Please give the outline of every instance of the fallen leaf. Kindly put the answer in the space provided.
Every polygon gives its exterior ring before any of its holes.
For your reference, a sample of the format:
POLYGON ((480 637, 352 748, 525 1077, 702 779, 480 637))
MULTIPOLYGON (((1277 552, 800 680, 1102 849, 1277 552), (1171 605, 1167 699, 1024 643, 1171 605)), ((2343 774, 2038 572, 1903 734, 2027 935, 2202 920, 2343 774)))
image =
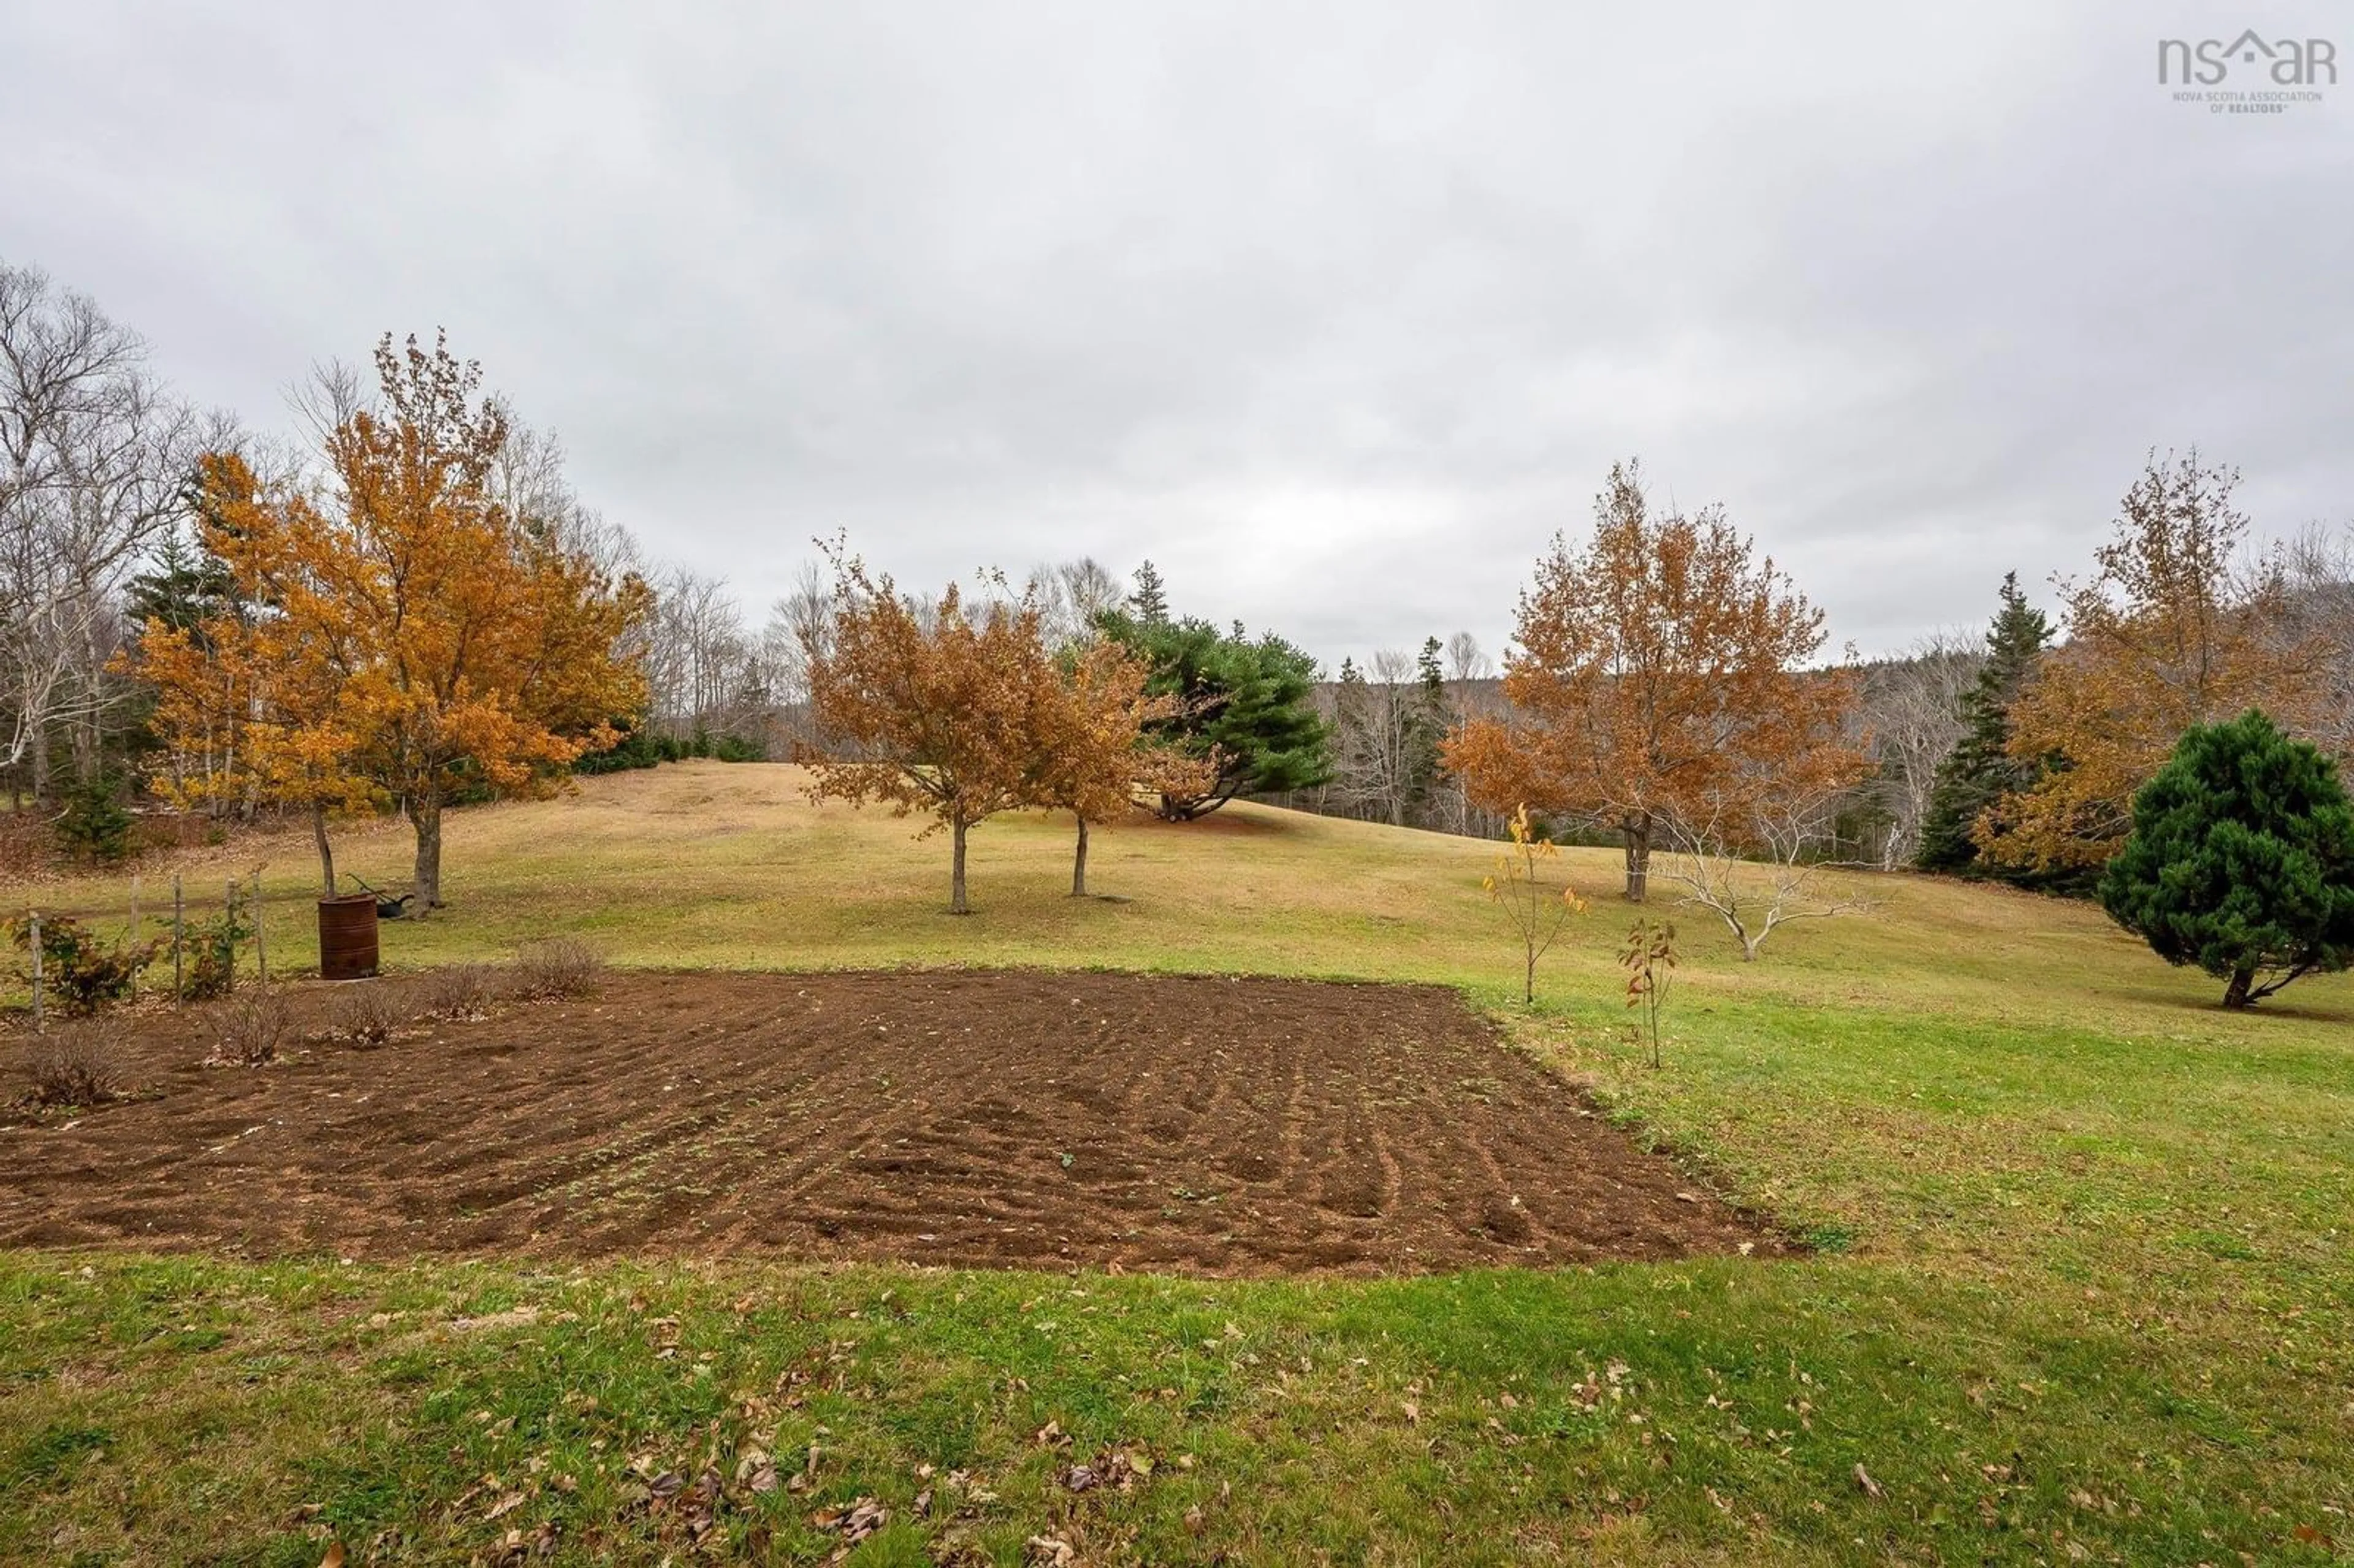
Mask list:
POLYGON ((494 1520, 521 1506, 526 1499, 526 1494, 520 1491, 507 1493, 493 1505, 483 1515, 484 1520, 494 1520))
POLYGON ((340 1540, 330 1542, 319 1564, 319 1568, 345 1568, 346 1551, 340 1540))
POLYGON ((1403 1412, 1410 1424, 1419 1424, 1419 1407, 1416 1402, 1410 1400, 1401 1401, 1403 1412))
POLYGON ((811 1517, 811 1525, 822 1531, 841 1532, 844 1547, 855 1544, 880 1529, 888 1518, 888 1511, 873 1497, 863 1497, 848 1507, 822 1510, 811 1517))
POLYGON ((1184 1527, 1189 1533, 1199 1534, 1204 1526, 1204 1515, 1198 1506, 1189 1507, 1182 1517, 1184 1527))
POLYGON ((1859 1462, 1853 1469, 1854 1479, 1867 1497, 1879 1499, 1883 1494, 1882 1487, 1871 1477, 1862 1464, 1859 1462))
POLYGON ((1032 1561, 1049 1568, 1066 1568, 1076 1562, 1076 1552, 1069 1542, 1058 1537, 1034 1536, 1025 1541, 1025 1549, 1031 1555, 1032 1561))

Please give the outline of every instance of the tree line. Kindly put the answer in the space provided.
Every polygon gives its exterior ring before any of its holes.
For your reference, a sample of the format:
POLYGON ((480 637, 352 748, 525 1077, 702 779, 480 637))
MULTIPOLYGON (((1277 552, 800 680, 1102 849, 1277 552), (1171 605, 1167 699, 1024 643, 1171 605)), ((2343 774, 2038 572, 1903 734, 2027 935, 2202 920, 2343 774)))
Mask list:
POLYGON ((2005 580, 1978 677, 1956 706, 1961 731, 1936 772, 1916 863, 1925 868, 2047 887, 2086 888, 2122 847, 2132 827, 2132 801, 2189 731, 2257 709, 2340 763, 2354 759, 2354 538, 2314 527, 2285 546, 2258 547, 2250 519, 2232 502, 2240 474, 2191 452, 2152 457, 2126 490, 2090 576, 2059 581, 2060 625, 2029 604, 2014 576, 2005 580))
POLYGON ((2354 544, 2322 532, 2264 550, 2232 500, 2238 474, 2191 453, 2152 458, 2128 488, 2089 577, 2060 582, 2057 623, 2009 577, 1982 644, 1943 634, 1893 662, 1828 656, 1825 615, 1720 507, 1660 509, 1632 459, 1607 474, 1589 534, 1556 535, 1522 595, 1500 673, 1468 632, 1328 671, 1284 637, 1179 612, 1149 560, 1129 585, 1088 558, 926 596, 905 593, 836 546, 810 560, 755 630, 721 579, 656 566, 570 490, 558 441, 527 425, 442 344, 379 343, 370 376, 328 366, 296 397, 301 438, 278 441, 178 403, 149 373, 138 337, 34 271, 0 267, 0 667, 10 789, 66 824, 90 821, 134 774, 168 802, 217 813, 306 812, 333 888, 332 818, 396 809, 415 827, 419 900, 440 901, 440 817, 452 803, 550 789, 568 772, 691 753, 811 760, 829 792, 934 812, 953 841, 1009 804, 1073 810, 1082 887, 1087 823, 1129 801, 1183 822, 1246 796, 1386 822, 1497 837, 1522 811, 1541 837, 1606 839, 1624 847, 1626 896, 1639 903, 1658 876, 1725 922, 1748 953, 1787 919, 1837 911, 1811 894, 1812 867, 1845 859, 2089 893, 2132 833, 2134 801, 2185 734, 2255 708, 2333 758, 2354 752, 2354 544))
POLYGON ((1522 598, 1498 713, 1463 722, 1439 746, 1443 764, 1488 810, 1558 813, 1612 828, 1624 848, 1626 898, 1647 897, 1657 854, 1682 899, 1719 916, 1751 959, 1776 926, 1842 909, 1809 892, 1809 871, 1859 809, 1884 812, 1887 847, 1906 846, 1920 868, 2099 896, 2113 915, 2174 961, 2196 961, 2232 982, 2227 1000, 2242 1006, 2277 983, 2354 959, 2354 842, 2334 775, 2354 754, 2354 538, 2317 530, 2264 549, 2232 499, 2239 474, 2194 452, 2151 456, 2126 490, 2089 577, 2060 579, 2061 625, 2032 606, 2012 573, 1980 651, 1939 642, 1879 673, 1819 658, 1828 638, 1822 612, 1719 509, 1657 513, 1632 461, 1613 468, 1585 540, 1557 536, 1522 598))
POLYGON ((0 268, 0 650, 11 743, 1 761, 18 803, 101 853, 127 847, 122 796, 142 786, 169 806, 230 818, 294 811, 312 823, 324 892, 337 890, 331 825, 351 816, 398 810, 414 828, 416 903, 440 905, 442 814, 470 800, 547 792, 570 773, 691 751, 812 759, 828 791, 936 808, 959 847, 954 904, 965 906, 960 846, 970 826, 1012 803, 1072 809, 1080 822, 1073 889, 1084 892, 1087 824, 1135 800, 1184 821, 1235 799, 1321 783, 1328 731, 1306 703, 1315 662, 1282 639, 1173 615, 1148 563, 1133 593, 1089 559, 1038 570, 1022 588, 907 597, 836 549, 806 566, 758 633, 749 632, 722 580, 649 565, 634 538, 586 506, 568 485, 561 443, 527 424, 442 342, 380 340, 368 370, 318 366, 293 397, 299 435, 276 439, 178 402, 147 368, 145 344, 86 299, 27 269, 0 268))

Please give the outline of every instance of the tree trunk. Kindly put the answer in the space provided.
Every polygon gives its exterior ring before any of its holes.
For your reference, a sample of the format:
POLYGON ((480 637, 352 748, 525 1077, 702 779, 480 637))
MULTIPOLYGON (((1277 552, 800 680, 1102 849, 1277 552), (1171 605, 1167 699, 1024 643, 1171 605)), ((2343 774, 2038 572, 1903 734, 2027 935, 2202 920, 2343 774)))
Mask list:
POLYGON ((2253 968, 2242 968, 2235 970, 2230 978, 2223 1003, 2227 1009, 2239 1009, 2250 1006, 2252 1002, 2251 991, 2254 977, 2253 968))
POLYGON ((414 900, 420 911, 443 906, 439 892, 439 876, 441 842, 440 803, 438 799, 422 800, 411 797, 407 811, 416 830, 416 849, 413 879, 414 900))
POLYGON ((69 724, 69 753, 73 781, 78 786, 86 786, 94 782, 99 776, 99 745, 96 716, 90 715, 79 715, 69 724))
POLYGON ((1625 846, 1626 879, 1625 901, 1641 905, 1646 900, 1652 819, 1648 810, 1628 813, 1621 822, 1625 846))
POLYGON ((46 724, 36 719, 31 726, 29 763, 32 779, 32 800, 37 809, 45 806, 49 799, 49 751, 48 728, 46 724))
POLYGON ((1088 845, 1088 823, 1083 815, 1078 817, 1071 896, 1087 897, 1086 874, 1088 845))
POLYGON ((952 821, 952 890, 950 913, 960 916, 970 914, 967 895, 966 856, 968 824, 960 817, 952 821))
POLYGON ((323 884, 323 897, 334 897, 336 890, 336 878, 332 850, 326 826, 326 817, 323 802, 313 802, 312 819, 315 842, 321 858, 323 884))

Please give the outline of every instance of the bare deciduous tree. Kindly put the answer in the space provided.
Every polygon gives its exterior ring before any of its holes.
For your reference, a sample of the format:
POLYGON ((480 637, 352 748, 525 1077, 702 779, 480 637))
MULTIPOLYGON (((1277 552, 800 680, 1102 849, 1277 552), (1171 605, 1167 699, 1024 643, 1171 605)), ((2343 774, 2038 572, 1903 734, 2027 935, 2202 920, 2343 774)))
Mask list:
POLYGON ((1416 750, 1421 732, 1420 694, 1412 656, 1399 650, 1383 649, 1373 653, 1349 734, 1343 736, 1335 771, 1343 800, 1366 818, 1403 826, 1416 797, 1416 750))
POLYGON ((1882 870, 1911 863, 1919 849, 1921 828, 1926 815, 1939 768, 1966 732, 1960 703, 1985 662, 1980 639, 1962 632, 1938 631, 1920 640, 1898 658, 1871 669, 1864 677, 1860 716, 1877 773, 1866 789, 1887 820, 1877 859, 1882 870))
POLYGON ((2306 648, 2317 662, 2317 700, 2310 727, 2314 740, 2347 767, 2354 767, 2354 523, 2334 531, 2319 524, 2310 526, 2288 544, 2283 554, 2287 587, 2283 610, 2283 645, 2306 648))
POLYGON ((1721 800, 1706 814, 1677 815, 1666 822, 1669 853, 1662 879, 1682 889, 1680 901, 1712 912, 1740 942, 1744 961, 1755 961, 1770 935, 1784 924, 1861 912, 1871 907, 1866 900, 1825 895, 1819 885, 1822 863, 1813 856, 1829 840, 1840 783, 1829 778, 1734 800, 1721 800))
POLYGON ((1470 683, 1490 679, 1495 675, 1495 663, 1483 650, 1476 637, 1467 630, 1459 630, 1450 636, 1446 645, 1448 681, 1458 688, 1470 683))
POLYGON ((1089 556, 1034 569, 1030 581, 1043 609, 1044 632, 1053 646, 1086 645, 1096 640, 1096 617, 1124 604, 1127 589, 1123 580, 1089 556))
POLYGON ((37 270, 0 266, 0 686, 8 708, 5 763, 28 766, 37 800, 48 787, 51 736, 62 728, 72 746, 77 778, 95 777, 104 717, 116 697, 104 673, 121 641, 120 590, 147 547, 186 514, 184 491, 201 444, 225 433, 206 426, 147 371, 145 343, 80 294, 57 289, 37 270))
POLYGON ((731 733, 742 715, 737 711, 758 682, 752 646, 746 637, 739 612, 725 579, 673 567, 655 578, 655 609, 649 630, 646 665, 651 697, 650 718, 664 734, 682 738, 702 731, 731 733))

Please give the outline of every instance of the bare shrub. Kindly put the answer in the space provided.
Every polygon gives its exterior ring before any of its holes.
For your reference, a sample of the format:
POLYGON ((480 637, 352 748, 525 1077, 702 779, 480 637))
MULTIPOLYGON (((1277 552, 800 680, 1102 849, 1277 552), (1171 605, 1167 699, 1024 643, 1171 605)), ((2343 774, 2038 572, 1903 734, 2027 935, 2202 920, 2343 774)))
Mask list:
POLYGON ((17 1103, 35 1107, 94 1107, 123 1098, 123 1089, 111 1068, 102 1042, 88 1029, 69 1026, 52 1036, 47 1048, 28 1061, 22 1071, 27 1088, 17 1103))
POLYGON ((360 982, 343 991, 336 999, 334 1019, 336 1032, 345 1039, 372 1048, 390 1043, 398 1030, 417 1014, 421 1000, 408 984, 397 981, 374 980, 360 982))
POLYGON ((538 999, 577 998, 594 994, 602 983, 607 967, 599 955, 585 943, 572 938, 552 938, 525 945, 519 950, 514 969, 521 994, 538 999))
POLYGON ((489 964, 465 963, 428 971, 416 981, 425 1015, 451 1021, 478 1021, 487 1015, 488 1009, 510 991, 507 977, 489 964))
POLYGON ((282 996, 267 989, 256 988, 238 993, 207 1011, 204 1023, 214 1044, 203 1065, 209 1066, 257 1066, 274 1061, 292 1025, 292 1014, 282 996))

